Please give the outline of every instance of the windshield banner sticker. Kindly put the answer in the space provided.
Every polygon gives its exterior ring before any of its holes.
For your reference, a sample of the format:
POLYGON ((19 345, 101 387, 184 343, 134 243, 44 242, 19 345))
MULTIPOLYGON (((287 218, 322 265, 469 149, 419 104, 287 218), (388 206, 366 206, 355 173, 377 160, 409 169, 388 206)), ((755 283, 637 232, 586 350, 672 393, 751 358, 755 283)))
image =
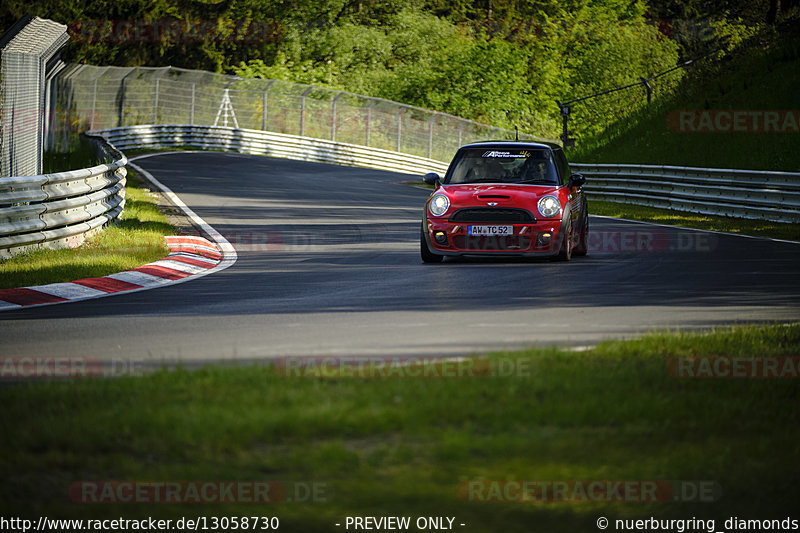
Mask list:
POLYGON ((526 158, 530 157, 531 153, 527 151, 515 152, 503 151, 491 150, 483 153, 482 158, 526 158))

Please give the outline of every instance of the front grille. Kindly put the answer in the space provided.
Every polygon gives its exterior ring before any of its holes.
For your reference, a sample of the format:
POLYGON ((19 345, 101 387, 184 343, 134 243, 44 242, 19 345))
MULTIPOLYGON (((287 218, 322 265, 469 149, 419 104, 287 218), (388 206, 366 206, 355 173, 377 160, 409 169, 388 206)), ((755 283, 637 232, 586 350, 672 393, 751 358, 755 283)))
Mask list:
POLYGON ((455 212, 450 218, 450 222, 469 223, 531 223, 535 222, 535 218, 527 210, 512 208, 493 208, 489 207, 485 208, 466 208, 455 212))
POLYGON ((452 237, 453 246, 458 249, 463 250, 490 252, 494 251, 501 252, 506 251, 510 252, 526 250, 530 248, 532 241, 531 237, 525 236, 484 237, 461 235, 457 235, 452 237))

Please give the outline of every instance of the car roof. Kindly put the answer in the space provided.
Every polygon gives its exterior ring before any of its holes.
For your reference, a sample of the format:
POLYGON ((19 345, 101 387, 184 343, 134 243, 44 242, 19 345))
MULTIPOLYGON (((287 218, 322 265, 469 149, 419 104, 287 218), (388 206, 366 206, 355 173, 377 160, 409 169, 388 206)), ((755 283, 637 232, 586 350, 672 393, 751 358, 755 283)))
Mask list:
POLYGON ((544 141, 526 141, 504 140, 488 140, 468 144, 460 147, 460 149, 471 148, 502 147, 526 148, 553 149, 562 149, 561 146, 555 143, 544 141))

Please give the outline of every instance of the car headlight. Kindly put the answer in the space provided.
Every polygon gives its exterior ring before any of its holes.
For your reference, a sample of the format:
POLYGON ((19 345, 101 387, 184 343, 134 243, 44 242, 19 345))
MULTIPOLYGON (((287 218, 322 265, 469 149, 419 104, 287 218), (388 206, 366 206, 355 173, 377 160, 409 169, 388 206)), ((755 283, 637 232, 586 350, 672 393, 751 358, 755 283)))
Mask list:
POLYGON ((558 199, 553 196, 543 196, 538 203, 538 209, 541 215, 545 218, 556 218, 560 213, 561 209, 561 205, 558 199))
POLYGON ((447 212, 449 208, 450 204, 450 200, 446 195, 442 194, 437 194, 432 197, 429 203, 429 209, 431 214, 435 216, 440 216, 447 212))

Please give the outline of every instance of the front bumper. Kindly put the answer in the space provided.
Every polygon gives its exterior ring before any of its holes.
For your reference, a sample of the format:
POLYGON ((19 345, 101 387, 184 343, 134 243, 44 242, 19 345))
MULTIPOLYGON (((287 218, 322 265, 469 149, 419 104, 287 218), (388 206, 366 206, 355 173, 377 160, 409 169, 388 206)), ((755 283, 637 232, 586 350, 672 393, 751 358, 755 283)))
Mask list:
POLYGON ((445 220, 428 219, 423 223, 429 250, 433 253, 448 256, 475 255, 552 256, 559 252, 560 220, 545 220, 524 224, 488 224, 456 223, 445 220), (494 225, 513 226, 513 232, 505 236, 475 236, 469 234, 469 226, 476 226, 494 225))

